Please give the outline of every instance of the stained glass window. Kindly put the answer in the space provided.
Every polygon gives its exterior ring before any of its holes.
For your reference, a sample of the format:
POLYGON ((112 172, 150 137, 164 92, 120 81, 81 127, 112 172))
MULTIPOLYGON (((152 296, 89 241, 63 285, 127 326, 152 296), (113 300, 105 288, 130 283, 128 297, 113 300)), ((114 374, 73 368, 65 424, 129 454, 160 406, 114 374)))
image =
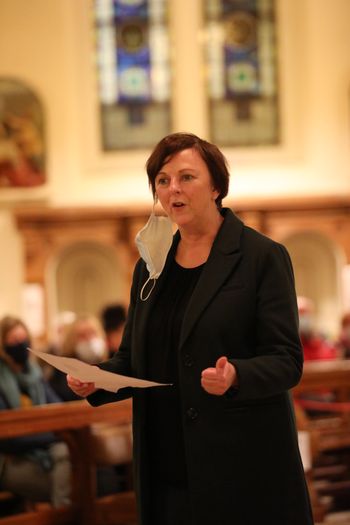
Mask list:
POLYGON ((154 145, 159 139, 170 132, 170 79, 169 48, 167 18, 167 0, 95 0, 95 17, 97 60, 99 83, 100 111, 103 149, 108 150, 149 147, 154 145))
POLYGON ((274 13, 274 0, 203 0, 204 4, 207 77, 207 85, 210 102, 210 120, 211 140, 223 146, 241 146, 273 144, 278 142, 278 104, 277 91, 275 18, 274 13))

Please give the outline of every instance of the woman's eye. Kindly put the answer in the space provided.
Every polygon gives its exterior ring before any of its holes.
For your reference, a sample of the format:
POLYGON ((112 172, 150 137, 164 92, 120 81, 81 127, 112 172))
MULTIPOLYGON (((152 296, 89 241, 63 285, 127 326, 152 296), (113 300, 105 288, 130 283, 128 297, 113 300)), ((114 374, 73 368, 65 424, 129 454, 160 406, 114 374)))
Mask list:
POLYGON ((167 183, 167 179, 165 178, 159 178, 159 180, 158 178, 156 182, 157 184, 158 185, 166 185, 167 183))
POLYGON ((193 179, 193 175, 191 174, 185 174, 182 176, 183 180, 188 181, 193 179))

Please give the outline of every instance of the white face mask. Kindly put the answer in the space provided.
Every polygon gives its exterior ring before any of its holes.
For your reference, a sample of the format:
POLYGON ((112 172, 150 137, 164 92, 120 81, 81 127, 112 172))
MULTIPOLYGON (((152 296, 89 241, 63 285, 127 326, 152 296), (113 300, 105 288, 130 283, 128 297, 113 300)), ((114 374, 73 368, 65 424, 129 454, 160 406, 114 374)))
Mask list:
POLYGON ((95 364, 99 363, 103 359, 106 347, 105 343, 103 339, 99 337, 95 337, 89 340, 79 341, 76 346, 75 351, 76 357, 85 362, 89 364, 95 364))
POLYGON ((136 234, 135 242, 141 257, 145 262, 149 273, 149 277, 141 289, 140 298, 144 301, 148 299, 155 285, 156 280, 160 275, 164 267, 168 253, 172 244, 173 236, 172 223, 168 217, 160 216, 156 216, 153 211, 146 225, 136 234), (143 297, 144 290, 149 281, 153 279, 153 285, 146 297, 143 297))

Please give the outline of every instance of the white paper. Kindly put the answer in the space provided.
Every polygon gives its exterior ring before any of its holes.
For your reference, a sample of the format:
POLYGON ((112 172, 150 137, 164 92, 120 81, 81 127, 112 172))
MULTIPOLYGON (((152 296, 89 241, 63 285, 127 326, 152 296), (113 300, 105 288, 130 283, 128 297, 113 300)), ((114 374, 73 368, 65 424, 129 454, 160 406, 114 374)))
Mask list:
POLYGON ((35 350, 28 348, 32 353, 45 361, 62 372, 69 374, 73 377, 78 379, 83 382, 91 382, 95 383, 96 388, 100 388, 108 391, 115 392, 119 389, 125 387, 141 387, 141 388, 157 386, 170 386, 165 384, 125 376, 102 370, 99 367, 90 365, 74 358, 58 356, 35 350))

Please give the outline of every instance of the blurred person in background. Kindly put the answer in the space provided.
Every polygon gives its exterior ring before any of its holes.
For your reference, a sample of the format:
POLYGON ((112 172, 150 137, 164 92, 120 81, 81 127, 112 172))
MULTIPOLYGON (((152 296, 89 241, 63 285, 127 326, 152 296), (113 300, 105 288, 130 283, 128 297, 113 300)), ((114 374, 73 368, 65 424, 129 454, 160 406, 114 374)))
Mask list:
POLYGON ((113 357, 114 353, 118 351, 121 343, 124 327, 126 319, 126 309, 123 305, 118 303, 119 304, 110 304, 106 306, 102 311, 101 316, 102 323, 106 336, 109 357, 113 357))
MULTIPOLYGON (((49 501, 56 507, 66 506, 70 503, 71 467, 68 448, 66 444, 59 441, 53 433, 41 433, 33 435, 0 440, 0 489, 9 491, 27 500, 34 501, 49 501)), ((31 339, 28 329, 22 320, 16 317, 6 316, 0 321, 0 410, 9 410, 62 401, 53 391, 43 376, 40 366, 30 357, 28 349, 31 344, 31 339)))
MULTIPOLYGON (((60 356, 62 353, 62 344, 65 337, 67 330, 76 318, 76 314, 71 311, 64 311, 58 313, 53 320, 51 332, 49 337, 49 341, 46 350, 47 353, 60 356)), ((40 360, 40 365, 43 371, 45 377, 49 382, 55 373, 55 368, 46 362, 40 360)))
POLYGON ((350 358, 350 312, 346 312, 342 317, 341 322, 341 329, 338 341, 337 342, 337 346, 339 350, 342 357, 348 359, 350 358))
MULTIPOLYGON (((95 365, 108 358, 108 352, 105 332, 98 318, 89 314, 76 315, 72 323, 65 327, 64 334, 60 347, 60 354, 66 357, 73 357, 91 365, 95 365)), ((118 447, 118 437, 120 440, 120 429, 115 425, 100 423, 91 426, 93 445, 99 448, 99 455, 104 459, 104 465, 98 465, 96 472, 97 494, 101 496, 120 491, 125 485, 125 479, 127 472, 124 465, 114 465, 114 454, 109 454, 109 447, 118 447), (112 442, 115 437, 115 443, 112 442)), ((67 386, 66 374, 54 368, 50 383, 54 389, 64 401, 82 400, 67 386)), ((131 430, 127 429, 129 435, 131 430)))
POLYGON ((57 314, 54 318, 52 325, 52 331, 48 348, 48 352, 57 355, 62 355, 62 346, 66 336, 67 331, 76 319, 77 315, 72 311, 62 311, 57 314))
MULTIPOLYGON (((100 322, 95 316, 87 314, 77 315, 73 322, 65 328, 65 333, 60 346, 60 355, 67 357, 74 357, 86 363, 93 365, 97 364, 104 360, 108 357, 108 352, 105 334, 100 322)), ((55 368, 49 381, 52 387, 62 400, 69 401, 80 399, 67 385, 66 375, 55 368)))
POLYGON ((299 332, 303 348, 304 358, 305 361, 316 360, 323 360, 336 359, 338 355, 336 346, 329 341, 320 333, 316 330, 315 325, 314 310, 315 310, 313 301, 309 298, 302 296, 298 296, 297 301, 298 305, 299 323, 299 332))

